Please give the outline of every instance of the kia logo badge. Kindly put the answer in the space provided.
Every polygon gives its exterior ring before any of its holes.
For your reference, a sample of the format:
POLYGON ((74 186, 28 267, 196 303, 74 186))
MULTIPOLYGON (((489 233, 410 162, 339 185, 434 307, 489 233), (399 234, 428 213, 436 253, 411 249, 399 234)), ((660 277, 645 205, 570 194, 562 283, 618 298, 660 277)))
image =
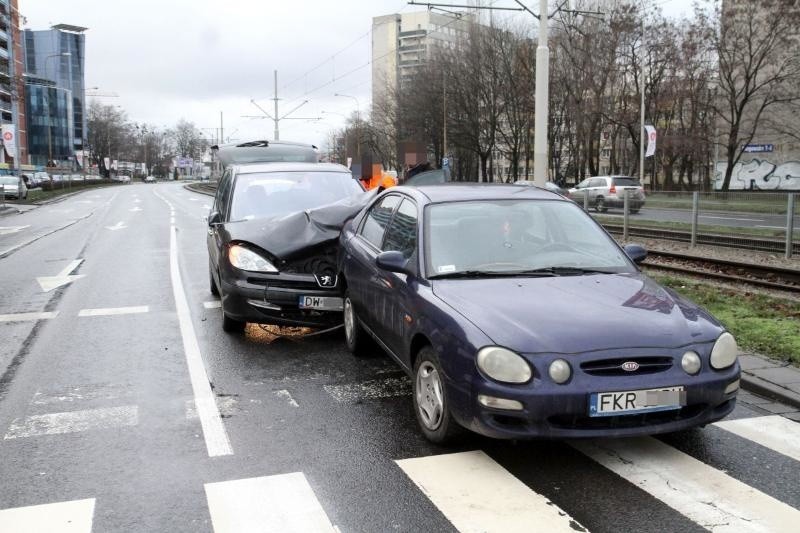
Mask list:
POLYGON ((639 364, 633 361, 629 361, 622 364, 621 367, 624 371, 629 372, 633 372, 639 369, 639 364))

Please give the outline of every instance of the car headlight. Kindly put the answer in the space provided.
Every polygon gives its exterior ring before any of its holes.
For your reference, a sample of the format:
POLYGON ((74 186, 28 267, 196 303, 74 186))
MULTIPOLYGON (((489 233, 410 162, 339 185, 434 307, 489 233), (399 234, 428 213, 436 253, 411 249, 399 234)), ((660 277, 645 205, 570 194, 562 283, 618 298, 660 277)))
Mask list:
POLYGON ((696 375, 700 371, 701 367, 701 361, 697 353, 691 351, 687 351, 682 357, 681 363, 684 371, 691 375, 696 375))
POLYGON ((532 372, 530 367, 526 360, 514 352, 504 348, 498 347, 485 347, 478 352, 477 359, 477 364, 481 371, 491 378, 497 381, 509 383, 524 383, 530 380, 532 376, 532 372))
POLYGON ((258 254, 247 248, 239 245, 234 245, 229 248, 228 257, 231 264, 236 268, 247 271, 277 273, 278 271, 269 261, 258 254))
POLYGON ((712 350, 710 358, 710 363, 713 368, 719 370, 727 368, 731 366, 736 362, 738 355, 738 347, 734 337, 729 333, 725 331, 717 340, 712 350))
POLYGON ((556 384, 562 384, 566 382, 570 379, 572 370, 568 362, 563 359, 555 359, 550 365, 548 371, 550 377, 556 384))

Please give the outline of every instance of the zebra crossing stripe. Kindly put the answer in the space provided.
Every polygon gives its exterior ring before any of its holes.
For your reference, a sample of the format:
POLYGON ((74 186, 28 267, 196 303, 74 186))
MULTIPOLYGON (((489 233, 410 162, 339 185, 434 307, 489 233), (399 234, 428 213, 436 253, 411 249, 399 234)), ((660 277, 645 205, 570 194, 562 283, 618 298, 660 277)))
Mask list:
POLYGON ((399 460, 395 462, 456 528, 463 533, 493 532, 504 533, 530 531, 538 525, 548 532, 566 532, 587 531, 581 525, 543 496, 536 493, 481 451, 466 452, 399 460))
POLYGON ((800 461, 800 424, 778 415, 766 416, 718 422, 714 424, 716 426, 794 459, 800 461))
POLYGON ((800 520, 800 511, 763 493, 692 457, 652 437, 578 441, 569 444, 600 464, 653 496, 708 530, 718 532, 757 532, 769 531, 773 533, 795 531, 800 520))
POLYGON ((329 520, 302 472, 204 484, 214 533, 265 532, 298 533, 336 533, 336 529, 329 520))
POLYGON ((0 510, 0 533, 91 533, 92 527, 95 499, 78 500, 0 510))
POLYGON ((138 424, 138 407, 134 405, 45 414, 30 416, 24 419, 14 419, 4 437, 4 440, 71 433, 100 429, 134 426, 138 424))

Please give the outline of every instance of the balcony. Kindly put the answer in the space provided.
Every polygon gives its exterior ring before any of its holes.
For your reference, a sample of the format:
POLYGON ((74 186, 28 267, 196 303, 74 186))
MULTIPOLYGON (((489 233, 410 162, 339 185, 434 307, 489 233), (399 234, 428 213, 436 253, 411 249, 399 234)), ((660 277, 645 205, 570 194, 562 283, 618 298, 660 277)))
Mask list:
POLYGON ((9 35, 5 29, 1 28, 0 29, 0 40, 2 40, 8 42, 10 41, 10 39, 9 35))
POLYGON ((5 49, 1 47, 0 48, 0 59, 4 59, 4 60, 8 61, 10 57, 9 52, 5 49))

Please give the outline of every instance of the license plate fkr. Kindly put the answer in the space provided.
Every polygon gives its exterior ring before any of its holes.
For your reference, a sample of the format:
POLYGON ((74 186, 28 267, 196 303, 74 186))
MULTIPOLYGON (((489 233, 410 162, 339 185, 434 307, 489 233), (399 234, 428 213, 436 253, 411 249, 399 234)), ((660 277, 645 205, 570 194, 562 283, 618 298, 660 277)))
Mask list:
POLYGON ((589 416, 593 417, 608 416, 614 416, 624 414, 638 414, 650 412, 679 409, 686 404, 686 393, 683 386, 675 386, 655 389, 591 393, 589 404, 589 416))

